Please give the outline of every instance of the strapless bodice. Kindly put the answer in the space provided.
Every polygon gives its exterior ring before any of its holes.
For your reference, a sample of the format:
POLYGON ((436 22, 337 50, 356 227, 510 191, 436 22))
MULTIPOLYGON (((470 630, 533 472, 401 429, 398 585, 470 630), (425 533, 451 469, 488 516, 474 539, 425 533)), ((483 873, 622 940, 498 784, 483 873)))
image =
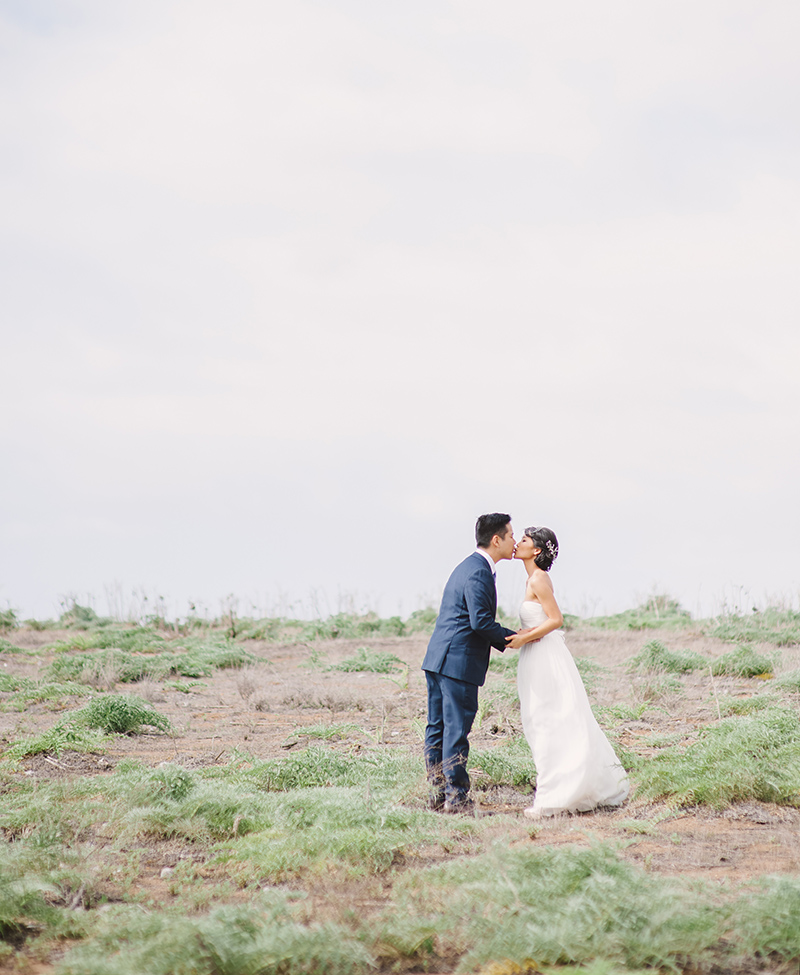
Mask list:
POLYGON ((525 629, 537 626, 543 622, 547 617, 542 605, 538 601, 526 600, 522 602, 520 609, 520 618, 522 626, 525 629))

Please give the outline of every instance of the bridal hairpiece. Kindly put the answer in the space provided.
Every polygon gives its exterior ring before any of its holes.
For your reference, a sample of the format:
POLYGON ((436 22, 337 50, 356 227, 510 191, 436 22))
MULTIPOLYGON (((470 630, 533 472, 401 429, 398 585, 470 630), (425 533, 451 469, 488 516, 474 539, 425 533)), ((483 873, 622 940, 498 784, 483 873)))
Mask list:
POLYGON ((546 542, 546 548, 548 553, 552 560, 555 560, 558 554, 558 548, 556 544, 555 546, 549 538, 546 542))

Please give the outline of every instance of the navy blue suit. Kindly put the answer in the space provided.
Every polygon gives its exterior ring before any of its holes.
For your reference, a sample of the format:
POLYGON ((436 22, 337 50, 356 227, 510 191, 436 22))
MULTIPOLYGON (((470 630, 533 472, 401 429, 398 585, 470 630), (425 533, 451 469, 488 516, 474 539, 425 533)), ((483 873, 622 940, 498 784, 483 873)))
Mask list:
POLYGON ((461 802, 466 798, 470 785, 466 767, 469 751, 468 736, 477 711, 478 687, 484 685, 492 646, 503 651, 506 646, 505 637, 515 633, 495 622, 497 603, 494 576, 488 560, 475 551, 455 568, 445 588, 438 618, 422 664, 428 684, 428 719, 425 742, 425 758, 429 779, 437 790, 443 790, 450 801, 461 802))

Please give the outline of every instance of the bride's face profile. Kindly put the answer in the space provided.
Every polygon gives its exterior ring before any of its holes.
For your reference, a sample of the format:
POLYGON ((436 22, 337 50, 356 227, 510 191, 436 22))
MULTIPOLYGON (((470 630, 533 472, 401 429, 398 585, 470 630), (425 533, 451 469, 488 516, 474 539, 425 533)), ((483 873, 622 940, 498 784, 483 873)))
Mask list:
POLYGON ((514 554, 514 558, 524 560, 534 558, 541 550, 528 535, 523 535, 517 544, 516 549, 514 554))

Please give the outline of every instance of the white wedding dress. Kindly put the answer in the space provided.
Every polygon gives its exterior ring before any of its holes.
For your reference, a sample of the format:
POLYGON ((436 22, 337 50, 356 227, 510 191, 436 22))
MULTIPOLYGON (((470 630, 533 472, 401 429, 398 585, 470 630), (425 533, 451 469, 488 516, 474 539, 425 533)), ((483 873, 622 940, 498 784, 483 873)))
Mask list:
MULTIPOLYGON (((563 812, 587 811, 599 806, 618 806, 625 800, 629 791, 628 777, 592 712, 580 675, 560 629, 544 636, 539 642, 526 644, 520 650, 518 669, 518 686, 524 734, 532 752, 537 775, 534 803, 529 815, 548 816, 563 812)), ((539 602, 527 600, 522 603, 520 612, 522 628, 536 627, 548 618, 539 602)))

